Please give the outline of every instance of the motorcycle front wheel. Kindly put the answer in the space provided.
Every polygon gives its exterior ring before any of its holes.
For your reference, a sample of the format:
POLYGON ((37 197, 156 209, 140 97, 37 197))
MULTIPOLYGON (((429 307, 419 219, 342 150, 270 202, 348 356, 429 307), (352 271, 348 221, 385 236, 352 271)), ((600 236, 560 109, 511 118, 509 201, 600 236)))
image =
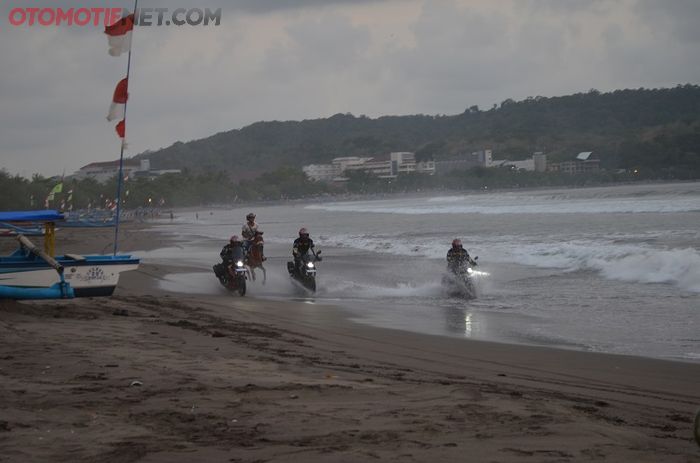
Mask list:
POLYGON ((315 277, 309 277, 306 282, 306 288, 312 292, 316 292, 316 282, 315 277))
POLYGON ((246 282, 245 278, 240 278, 239 282, 238 283, 238 289, 237 289, 239 296, 245 296, 246 292, 246 282))

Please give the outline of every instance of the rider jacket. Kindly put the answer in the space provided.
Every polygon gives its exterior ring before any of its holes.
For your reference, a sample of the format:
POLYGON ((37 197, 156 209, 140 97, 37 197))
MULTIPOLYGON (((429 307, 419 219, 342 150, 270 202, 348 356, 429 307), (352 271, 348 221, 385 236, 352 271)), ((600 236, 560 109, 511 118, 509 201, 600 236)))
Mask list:
POLYGON ((461 247, 457 249, 452 248, 448 251, 447 256, 447 260, 448 266, 451 270, 455 270, 459 269, 467 263, 472 265, 476 265, 476 262, 471 259, 466 249, 461 247))
POLYGON ((222 250, 220 254, 220 256, 225 263, 231 262, 234 258, 234 249, 238 247, 238 248, 242 247, 240 243, 233 244, 229 243, 230 244, 225 245, 222 250))
POLYGON ((254 239, 256 231, 258 231, 258 224, 254 222, 253 225, 249 225, 251 224, 247 222, 243 225, 241 233, 244 238, 249 241, 251 241, 254 239))
POLYGON ((301 238, 297 238, 294 242, 293 247, 293 255, 296 259, 307 253, 310 249, 314 249, 314 244, 312 239, 310 238, 305 239, 301 238))

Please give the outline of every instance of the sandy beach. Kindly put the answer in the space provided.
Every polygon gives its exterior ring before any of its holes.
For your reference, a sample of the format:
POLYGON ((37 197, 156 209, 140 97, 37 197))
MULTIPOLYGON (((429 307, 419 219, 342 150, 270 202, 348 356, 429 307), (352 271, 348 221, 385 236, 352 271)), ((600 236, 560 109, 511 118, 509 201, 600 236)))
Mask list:
MULTIPOLYGON (((29 303, 0 302, 0 462, 258 462, 271 461, 328 462, 385 461, 564 462, 593 461, 628 462, 700 462, 700 450, 692 438, 692 422, 700 401, 700 364, 473 341, 376 328, 350 322, 340 308, 315 304, 232 297, 223 293, 209 296, 169 294, 159 289, 158 279, 179 269, 145 263, 139 270, 124 275, 113 298, 29 303)), ((101 251, 110 241, 109 230, 72 231, 58 243, 74 252, 101 251)), ((143 250, 163 246, 164 238, 136 227, 126 230, 121 250, 143 250)))

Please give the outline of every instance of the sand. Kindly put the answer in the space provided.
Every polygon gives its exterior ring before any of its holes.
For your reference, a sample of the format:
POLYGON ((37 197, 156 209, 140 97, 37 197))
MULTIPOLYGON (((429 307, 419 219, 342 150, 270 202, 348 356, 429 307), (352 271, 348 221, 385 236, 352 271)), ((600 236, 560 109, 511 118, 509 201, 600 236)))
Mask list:
MULTIPOLYGON (((158 278, 177 269, 146 265, 126 275, 113 298, 30 303, 0 302, 0 462, 261 462, 266 461, 305 462, 410 461, 423 462, 574 462, 585 461, 636 462, 700 462, 700 450, 693 439, 693 420, 700 401, 700 364, 471 341, 374 328, 352 323, 338 307, 234 297, 223 292, 206 297, 164 293, 157 285, 158 278)), ((78 253, 109 239, 105 231, 70 232, 70 249, 78 253)), ((146 249, 163 240, 135 229, 124 250, 146 249)))

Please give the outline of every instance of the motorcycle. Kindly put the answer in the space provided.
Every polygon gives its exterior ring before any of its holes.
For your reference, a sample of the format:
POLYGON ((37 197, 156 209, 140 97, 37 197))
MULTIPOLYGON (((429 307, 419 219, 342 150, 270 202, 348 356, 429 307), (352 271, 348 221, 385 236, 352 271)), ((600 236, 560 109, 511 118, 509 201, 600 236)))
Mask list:
POLYGON ((231 258, 224 263, 219 263, 213 266, 213 270, 219 281, 228 291, 237 292, 241 297, 246 294, 248 275, 248 270, 244 263, 245 258, 243 250, 236 247, 231 258))
POLYGON ((449 269, 448 273, 444 274, 442 278, 442 284, 447 290, 449 296, 454 297, 460 297, 468 299, 473 299, 477 297, 477 293, 475 285, 475 278, 484 272, 478 272, 472 267, 476 266, 477 255, 474 259, 473 265, 467 262, 457 267, 449 269))
POLYGON ((309 291, 314 292, 316 291, 316 263, 323 259, 320 257, 321 251, 314 253, 311 251, 301 256, 299 268, 293 261, 287 261, 287 268, 291 278, 296 281, 309 291))

